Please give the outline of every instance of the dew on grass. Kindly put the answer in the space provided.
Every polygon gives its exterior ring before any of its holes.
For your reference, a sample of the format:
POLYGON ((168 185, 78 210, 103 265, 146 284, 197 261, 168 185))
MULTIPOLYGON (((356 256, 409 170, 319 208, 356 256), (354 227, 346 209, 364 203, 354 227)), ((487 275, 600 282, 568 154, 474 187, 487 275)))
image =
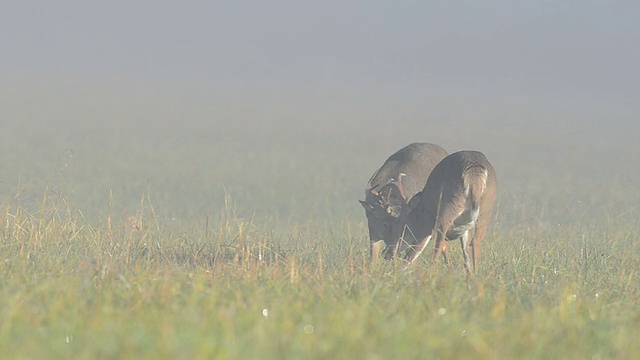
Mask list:
POLYGON ((309 324, 308 324, 304 326, 304 332, 307 334, 313 334, 314 330, 314 329, 313 325, 309 324))

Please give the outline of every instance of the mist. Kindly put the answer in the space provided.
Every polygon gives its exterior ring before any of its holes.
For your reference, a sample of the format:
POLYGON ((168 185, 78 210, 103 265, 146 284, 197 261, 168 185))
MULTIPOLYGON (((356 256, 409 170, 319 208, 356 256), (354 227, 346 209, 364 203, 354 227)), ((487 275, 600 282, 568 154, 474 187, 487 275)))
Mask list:
POLYGON ((277 200, 289 199, 285 206, 320 213, 316 204, 303 204, 309 191, 326 194, 325 207, 341 206, 337 214, 354 221, 365 221, 356 203, 369 176, 392 152, 413 141, 436 142, 450 151, 472 149, 483 151, 495 165, 505 206, 537 200, 565 215, 596 192, 602 195, 588 207, 608 206, 621 212, 636 208, 637 194, 629 192, 639 171, 632 165, 640 152, 635 138, 640 112, 640 37, 638 4, 581 1, 514 4, 499 1, 475 2, 325 2, 311 5, 292 1, 227 3, 151 1, 94 3, 24 1, 5 4, 0 19, 2 57, 0 61, 0 145, 5 163, 0 174, 2 196, 9 201, 29 181, 58 184, 64 192, 76 192, 75 201, 87 212, 107 206, 110 191, 119 196, 122 208, 136 203, 151 183, 157 201, 170 218, 215 212, 227 191, 248 211, 273 211, 283 206, 277 200), (570 194, 569 204, 554 203, 557 194, 570 194))

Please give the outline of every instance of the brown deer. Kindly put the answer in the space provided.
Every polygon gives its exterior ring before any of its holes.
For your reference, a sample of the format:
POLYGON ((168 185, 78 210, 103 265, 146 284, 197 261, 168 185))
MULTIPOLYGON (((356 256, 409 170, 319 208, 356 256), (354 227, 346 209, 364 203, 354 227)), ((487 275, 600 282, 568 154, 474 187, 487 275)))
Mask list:
POLYGON ((432 171, 422 192, 416 195, 407 206, 403 208, 402 214, 394 225, 392 238, 397 252, 402 241, 409 245, 406 258, 411 263, 415 261, 426 247, 431 238, 435 237, 435 247, 434 258, 437 262, 440 252, 449 265, 448 247, 445 241, 460 239, 463 252, 465 269, 468 274, 477 274, 480 256, 480 244, 486 234, 496 197, 496 175, 493 167, 482 152, 472 151, 461 151, 448 155, 432 171), (472 271, 468 246, 469 230, 475 228, 471 242, 473 265, 472 271))
POLYGON ((391 242, 391 231, 394 223, 400 215, 403 206, 417 193, 423 189, 431 171, 448 153, 438 145, 427 143, 412 143, 401 149, 389 157, 370 179, 365 190, 365 200, 360 202, 365 210, 368 221, 369 235, 371 243, 370 250, 371 261, 376 260, 380 255, 386 243, 391 242))

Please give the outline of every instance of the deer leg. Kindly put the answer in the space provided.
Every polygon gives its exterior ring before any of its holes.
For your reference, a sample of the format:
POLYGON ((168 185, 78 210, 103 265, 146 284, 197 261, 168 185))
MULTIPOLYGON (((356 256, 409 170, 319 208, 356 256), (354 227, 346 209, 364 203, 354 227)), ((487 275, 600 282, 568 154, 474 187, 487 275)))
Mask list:
POLYGON ((449 267, 451 266, 449 254, 449 247, 450 249, 448 242, 445 240, 443 240, 442 243, 442 254, 446 265, 449 267))
POLYGON ((385 246, 385 244, 384 240, 379 240, 377 241, 372 241, 370 244, 370 253, 371 261, 372 263, 379 259, 381 253, 385 246))
POLYGON ((444 260, 447 265, 450 265, 449 251, 449 247, 447 243, 446 235, 454 220, 446 220, 442 219, 437 227, 436 236, 437 236, 435 249, 434 256, 435 261, 437 262, 439 255, 442 253, 444 260))
POLYGON ((435 235, 436 235, 436 239, 434 252, 433 256, 434 262, 437 262, 441 253, 445 259, 446 262, 447 260, 447 255, 443 255, 447 251, 446 246, 446 240, 444 236, 438 231, 437 231, 435 235))
POLYGON ((470 259, 468 245, 468 231, 465 231, 460 238, 460 241, 462 249, 464 260, 464 266, 467 273, 467 274, 471 274, 470 263, 470 259))
POLYGON ((473 249, 473 273, 476 275, 479 267, 480 257, 480 248, 481 248, 480 244, 486 235, 486 231, 488 226, 488 221, 484 219, 479 219, 479 221, 476 225, 473 236, 471 241, 471 245, 473 249))
POLYGON ((476 274, 479 266, 480 256, 480 243, 484 235, 484 230, 476 227, 471 243, 473 254, 473 273, 476 274))

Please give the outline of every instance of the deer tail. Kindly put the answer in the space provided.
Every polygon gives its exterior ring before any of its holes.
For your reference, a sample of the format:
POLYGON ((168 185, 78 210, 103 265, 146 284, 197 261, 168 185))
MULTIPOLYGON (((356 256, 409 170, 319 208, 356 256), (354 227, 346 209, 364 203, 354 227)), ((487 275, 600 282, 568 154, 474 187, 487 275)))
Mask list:
POLYGON ((471 204, 473 209, 477 209, 479 206, 481 198, 486 188, 488 173, 487 169, 483 166, 479 165, 468 167, 463 173, 464 192, 471 204))

